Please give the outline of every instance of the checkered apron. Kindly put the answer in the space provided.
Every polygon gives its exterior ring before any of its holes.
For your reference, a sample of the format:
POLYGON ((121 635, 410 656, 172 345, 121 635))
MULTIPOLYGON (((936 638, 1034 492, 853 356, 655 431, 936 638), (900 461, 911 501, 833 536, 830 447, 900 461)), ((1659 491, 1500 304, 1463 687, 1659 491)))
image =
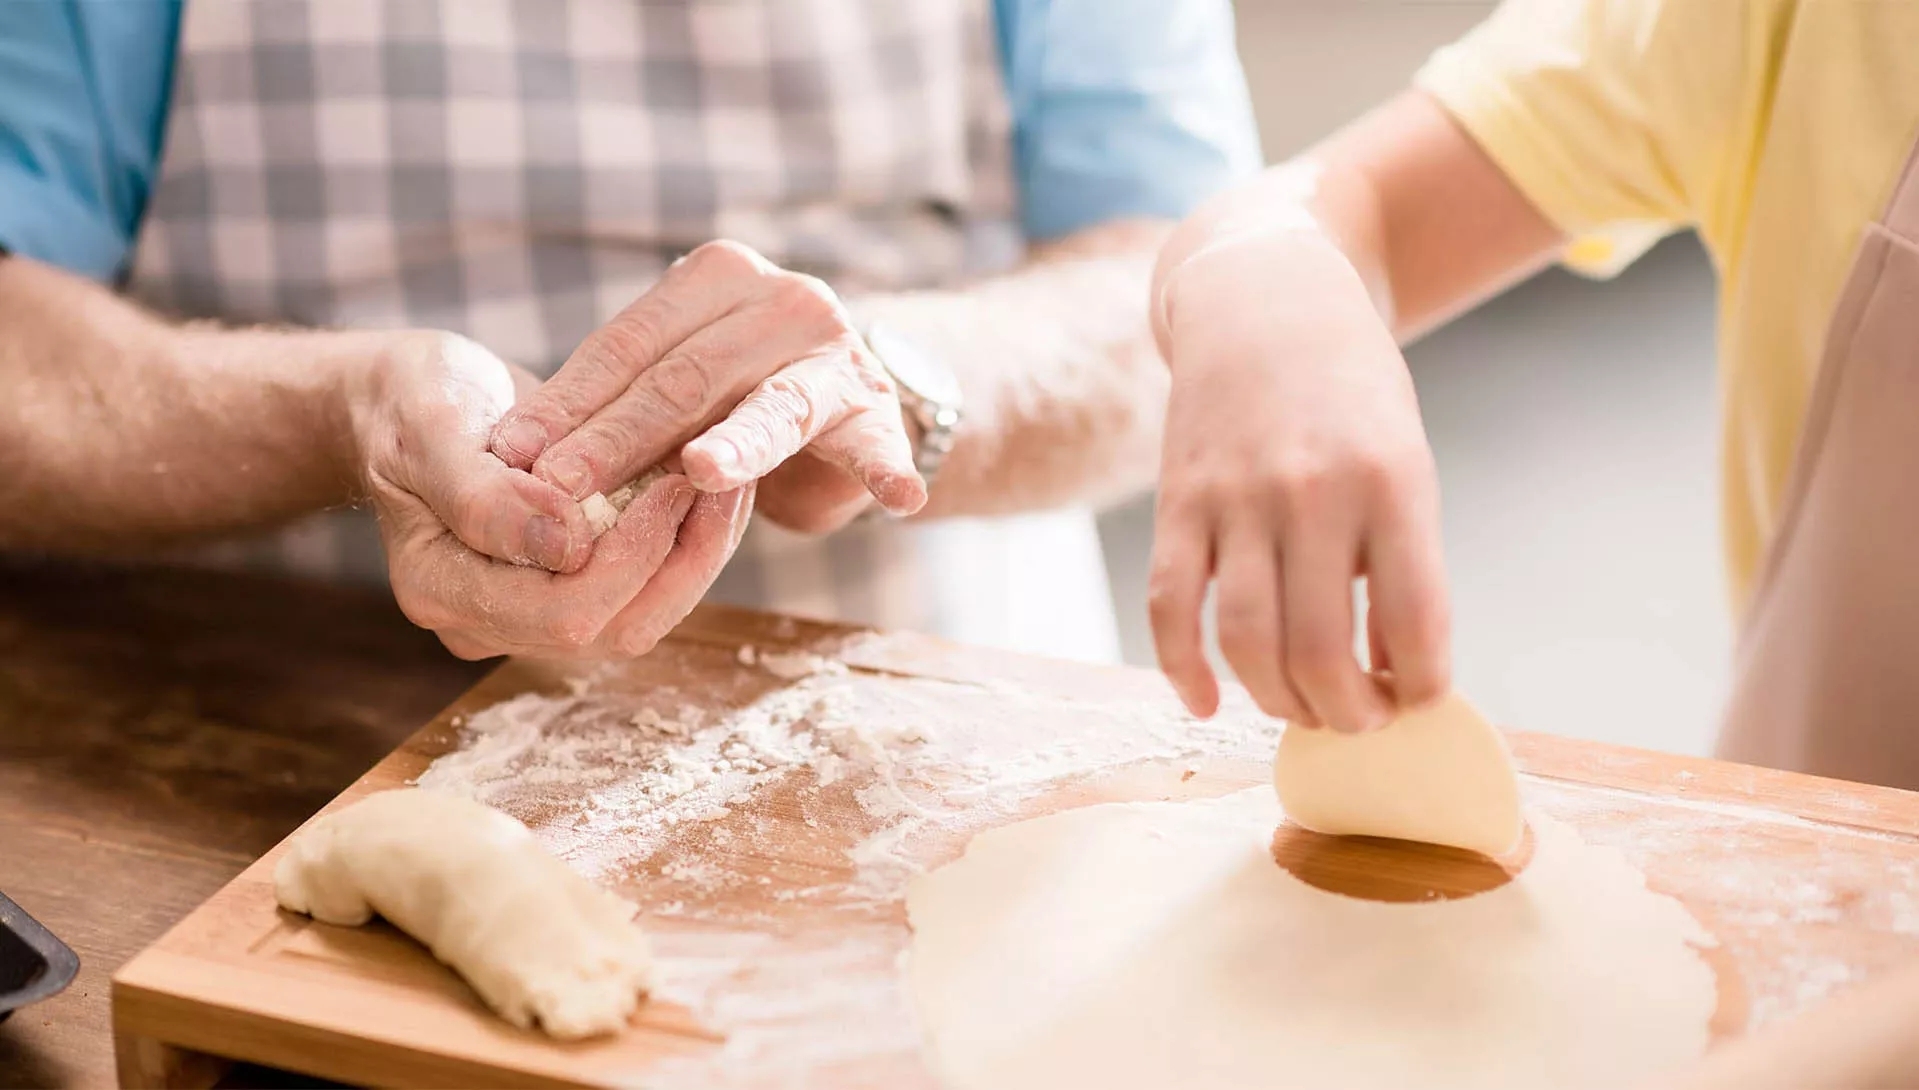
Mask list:
MULTIPOLYGON (((1008 113, 994 51, 989 0, 191 0, 185 10, 162 168, 136 248, 128 289, 144 302, 182 316, 337 327, 428 327, 454 330, 537 372, 549 375, 590 331, 647 289, 673 258, 714 237, 742 240, 782 265, 819 275, 847 296, 949 284, 1016 259, 1008 113)), ((756 523, 713 597, 788 612, 928 630, 978 642, 1085 657, 1111 657, 1115 643, 1103 569, 1088 515, 1070 512, 983 523, 855 527, 821 542, 756 523)), ((210 559, 376 579, 385 576, 377 529, 364 513, 332 512, 265 540, 220 545, 210 559)))

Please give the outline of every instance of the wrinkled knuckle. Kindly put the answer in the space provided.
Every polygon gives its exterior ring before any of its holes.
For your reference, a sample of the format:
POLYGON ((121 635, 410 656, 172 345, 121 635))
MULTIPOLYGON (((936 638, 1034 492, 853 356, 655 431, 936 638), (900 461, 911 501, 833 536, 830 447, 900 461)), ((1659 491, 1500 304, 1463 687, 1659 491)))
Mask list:
POLYGON ((663 349, 663 335, 653 318, 643 313, 630 313, 618 316, 597 329, 586 339, 583 350, 575 357, 575 365, 596 374, 628 375, 657 357, 663 349))
POLYGON ((816 409, 813 392, 805 382, 782 372, 769 377, 759 386, 758 399, 769 415, 779 420, 788 421, 804 430, 811 426, 816 409))
POLYGON ((733 277, 759 274, 768 266, 766 259, 750 246, 732 239, 717 239, 703 244, 689 253, 685 260, 689 271, 700 274, 733 277))
POLYGON ((715 394, 716 383, 704 361, 689 355, 666 361, 649 372, 647 376, 654 398, 677 419, 693 418, 703 414, 715 394))
POLYGON ((797 319, 818 327, 838 330, 843 326, 840 301, 831 288, 818 278, 803 274, 788 274, 782 278, 777 291, 777 299, 784 314, 791 319, 797 319))
POLYGON ((595 419, 577 433, 572 453, 583 461, 596 479, 603 479, 603 475, 622 462, 622 452, 635 449, 642 440, 642 427, 628 414, 623 413, 595 419))

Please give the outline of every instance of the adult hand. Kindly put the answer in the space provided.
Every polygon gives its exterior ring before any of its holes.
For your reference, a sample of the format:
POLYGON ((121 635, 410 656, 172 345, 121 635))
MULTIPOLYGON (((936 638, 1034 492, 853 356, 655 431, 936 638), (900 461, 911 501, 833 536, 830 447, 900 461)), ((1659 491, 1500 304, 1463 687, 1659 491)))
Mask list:
POLYGON ((610 491, 677 452, 694 487, 706 493, 726 493, 767 477, 759 499, 768 516, 797 529, 821 533, 849 521, 874 499, 894 514, 911 514, 926 502, 925 485, 916 471, 896 391, 831 290, 818 279, 781 269, 744 245, 722 241, 705 244, 674 264, 651 290, 589 337, 546 385, 506 414, 493 434, 490 449, 509 467, 525 469, 576 499, 610 491), (794 468, 769 478, 784 463, 794 468))
POLYGON ((373 368, 358 378, 347 399, 362 472, 381 525, 395 598, 410 620, 437 633, 450 650, 466 659, 516 654, 538 657, 633 657, 647 652, 697 604, 739 542, 751 508, 751 487, 702 495, 680 474, 654 480, 596 543, 578 502, 552 485, 506 465, 486 450, 493 427, 514 400, 518 374, 479 345, 451 334, 403 334, 373 368))
POLYGON ((1217 620, 1220 650, 1263 711, 1298 722, 1357 731, 1382 726, 1396 710, 1442 696, 1449 684, 1448 605, 1440 538, 1437 478, 1406 364, 1356 273, 1330 241, 1308 231, 1260 235, 1206 250, 1164 276, 1158 319, 1172 374, 1150 596, 1152 622, 1161 665, 1192 712, 1209 716, 1218 707, 1218 686, 1202 649, 1200 613, 1209 579, 1218 579, 1217 620), (1354 653, 1353 586, 1361 576, 1367 580, 1372 676, 1354 653))

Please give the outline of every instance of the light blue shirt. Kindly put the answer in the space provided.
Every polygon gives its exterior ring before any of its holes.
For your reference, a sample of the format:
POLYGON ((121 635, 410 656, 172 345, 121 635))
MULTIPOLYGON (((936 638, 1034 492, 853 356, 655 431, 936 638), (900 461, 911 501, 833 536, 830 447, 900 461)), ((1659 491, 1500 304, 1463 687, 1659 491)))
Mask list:
MULTIPOLYGON (((1245 82, 1236 56, 1230 0, 994 0, 1002 64, 1013 117, 1022 225, 1030 240, 1054 239, 1094 224, 1127 217, 1177 218, 1217 189, 1256 170, 1261 159, 1245 82)), ((123 271, 159 169, 183 0, 0 0, 0 247, 107 282, 123 271)))

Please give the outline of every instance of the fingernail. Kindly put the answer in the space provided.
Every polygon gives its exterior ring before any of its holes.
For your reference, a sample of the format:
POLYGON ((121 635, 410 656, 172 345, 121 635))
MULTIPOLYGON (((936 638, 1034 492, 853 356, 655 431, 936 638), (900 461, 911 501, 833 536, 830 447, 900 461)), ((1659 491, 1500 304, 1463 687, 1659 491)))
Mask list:
POLYGON ((528 520, 525 532, 523 546, 529 558, 540 566, 555 571, 563 569, 567 560, 569 544, 569 535, 563 523, 543 515, 537 515, 528 520))
POLYGON ((575 500, 582 500, 592 491, 590 473, 584 461, 575 456, 565 456, 551 461, 544 466, 546 475, 556 486, 569 493, 575 500))
POLYGON ((525 459, 533 459, 543 452, 547 444, 545 428, 536 421, 528 418, 520 418, 508 422, 500 430, 495 441, 509 452, 525 459))

